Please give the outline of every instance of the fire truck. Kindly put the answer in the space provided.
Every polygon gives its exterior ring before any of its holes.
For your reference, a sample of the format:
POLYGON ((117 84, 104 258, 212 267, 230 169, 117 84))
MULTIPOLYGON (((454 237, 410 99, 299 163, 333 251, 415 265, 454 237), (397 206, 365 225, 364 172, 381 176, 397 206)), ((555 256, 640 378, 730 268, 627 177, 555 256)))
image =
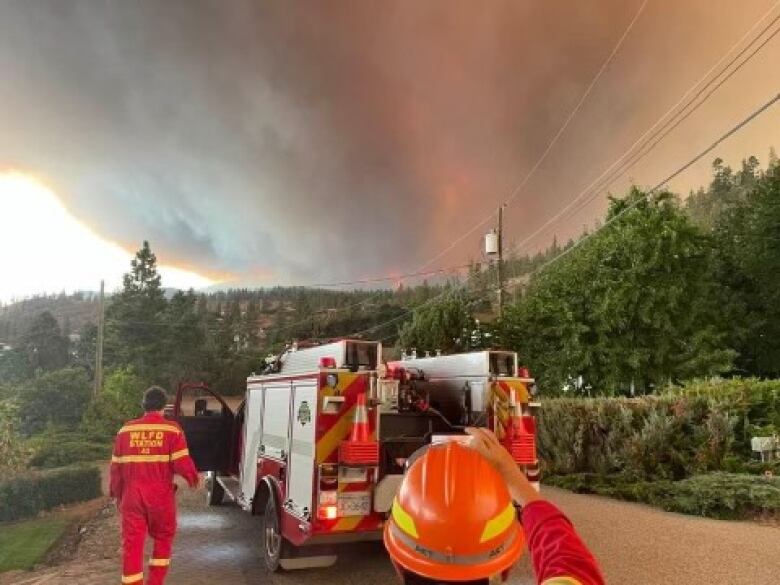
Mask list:
POLYGON ((323 567, 335 563, 339 546, 350 542, 378 540, 409 459, 425 445, 461 435, 466 425, 492 427, 532 480, 538 481, 533 400, 534 380, 518 364, 514 352, 490 351, 420 358, 412 357, 384 364, 380 342, 347 339, 308 348, 293 347, 271 361, 262 374, 249 376, 244 399, 234 411, 223 398, 203 384, 180 384, 170 416, 182 424, 192 456, 200 471, 206 472, 208 505, 219 505, 227 497, 248 513, 262 517, 262 555, 269 570, 323 567), (194 403, 194 409, 185 413, 184 405, 194 403))

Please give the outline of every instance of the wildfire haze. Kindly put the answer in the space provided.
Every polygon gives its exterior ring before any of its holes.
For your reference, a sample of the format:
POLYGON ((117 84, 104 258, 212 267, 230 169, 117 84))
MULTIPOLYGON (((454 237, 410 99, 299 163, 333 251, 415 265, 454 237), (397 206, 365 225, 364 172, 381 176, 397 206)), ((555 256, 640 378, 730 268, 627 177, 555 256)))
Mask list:
MULTIPOLYGON (((15 169, 44 179, 71 214, 102 238, 131 251, 147 238, 163 262, 207 275, 233 275, 241 284, 261 285, 347 280, 419 269, 505 199, 537 161, 642 5, 642 0, 594 0, 575 2, 465 1, 181 1, 5 0, 0 9, 0 170, 15 169)), ((650 0, 572 123, 507 212, 508 240, 518 242, 544 224, 615 160, 737 42, 774 5, 774 0, 684 1, 650 0)), ((780 40, 773 40, 647 157, 609 188, 619 193, 632 181, 650 185, 690 157, 780 88, 780 40)), ((752 153, 765 162, 769 145, 780 143, 780 114, 773 112, 714 153, 733 163, 752 153)), ((606 192, 574 216, 553 225, 526 246, 529 251, 576 234, 603 212, 606 192)), ((461 264, 479 256, 480 229, 428 267, 432 269, 461 264)), ((707 180, 709 166, 703 161, 672 186, 683 193, 707 180)), ((46 257, 34 257, 32 270, 46 270, 46 257)), ((0 215, 14 212, 0 200, 0 215)))

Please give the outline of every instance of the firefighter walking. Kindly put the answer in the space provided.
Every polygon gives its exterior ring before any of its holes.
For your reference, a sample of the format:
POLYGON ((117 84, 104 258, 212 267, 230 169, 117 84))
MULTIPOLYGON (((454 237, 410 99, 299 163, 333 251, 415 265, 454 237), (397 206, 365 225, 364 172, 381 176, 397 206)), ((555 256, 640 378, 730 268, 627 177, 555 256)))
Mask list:
POLYGON ((177 525, 174 474, 181 475, 194 490, 199 486, 199 476, 189 453, 184 435, 178 424, 164 418, 163 413, 167 400, 165 391, 154 385, 143 394, 144 417, 127 422, 120 430, 115 440, 110 473, 110 495, 116 499, 121 516, 123 555, 122 585, 142 585, 144 581, 144 548, 147 535, 154 540, 153 552, 148 564, 147 585, 163 585, 171 560, 172 547, 177 525))

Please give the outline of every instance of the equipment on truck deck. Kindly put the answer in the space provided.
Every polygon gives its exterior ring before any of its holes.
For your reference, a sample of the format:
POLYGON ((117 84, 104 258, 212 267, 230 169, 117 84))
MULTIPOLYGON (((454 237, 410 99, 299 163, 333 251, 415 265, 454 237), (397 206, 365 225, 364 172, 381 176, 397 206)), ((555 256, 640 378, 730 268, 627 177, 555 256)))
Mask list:
MULTIPOLYGON (((519 367, 516 352, 493 350, 486 350, 445 356, 409 357, 387 364, 388 373, 392 378, 400 381, 398 388, 388 389, 384 399, 380 397, 383 407, 392 410, 397 403, 403 409, 410 401, 425 405, 455 424, 465 426, 484 426, 492 429, 533 483, 538 487, 539 469, 536 453, 536 436, 535 413, 539 404, 533 401, 536 390, 535 382, 525 367, 519 367)), ((380 381, 380 395, 383 388, 380 381)))
POLYGON ((202 384, 181 384, 172 415, 182 425, 198 468, 207 472, 208 502, 216 506, 226 495, 249 513, 265 516, 264 529, 259 535, 266 564, 270 570, 325 566, 335 563, 337 547, 351 542, 381 539, 383 526, 410 458, 423 446, 462 434, 465 424, 495 428, 520 465, 533 475, 538 473, 532 424, 524 422, 532 414, 529 402, 533 379, 517 377, 516 355, 511 352, 485 352, 446 356, 381 364, 382 346, 377 342, 347 339, 303 349, 295 346, 268 361, 264 374, 249 376, 244 400, 234 414, 225 401, 202 384), (193 403, 198 406, 185 414, 182 408, 193 403), (194 400, 183 399, 187 392, 195 392, 194 400))

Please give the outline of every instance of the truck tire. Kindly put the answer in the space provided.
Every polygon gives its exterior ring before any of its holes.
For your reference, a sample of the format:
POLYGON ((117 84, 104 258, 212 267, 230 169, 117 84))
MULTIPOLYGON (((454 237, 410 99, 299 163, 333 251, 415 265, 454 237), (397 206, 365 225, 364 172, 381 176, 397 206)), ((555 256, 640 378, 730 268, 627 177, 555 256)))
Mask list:
POLYGON ((278 572, 281 568, 281 559, 285 556, 289 555, 294 546, 284 539, 281 532, 281 516, 276 503, 276 499, 272 493, 268 498, 263 519, 262 555, 267 569, 271 572, 278 572))
POLYGON ((206 478, 205 484, 206 490, 207 504, 210 506, 217 506, 222 504, 224 499, 224 487, 217 481, 217 472, 208 472, 206 478))

